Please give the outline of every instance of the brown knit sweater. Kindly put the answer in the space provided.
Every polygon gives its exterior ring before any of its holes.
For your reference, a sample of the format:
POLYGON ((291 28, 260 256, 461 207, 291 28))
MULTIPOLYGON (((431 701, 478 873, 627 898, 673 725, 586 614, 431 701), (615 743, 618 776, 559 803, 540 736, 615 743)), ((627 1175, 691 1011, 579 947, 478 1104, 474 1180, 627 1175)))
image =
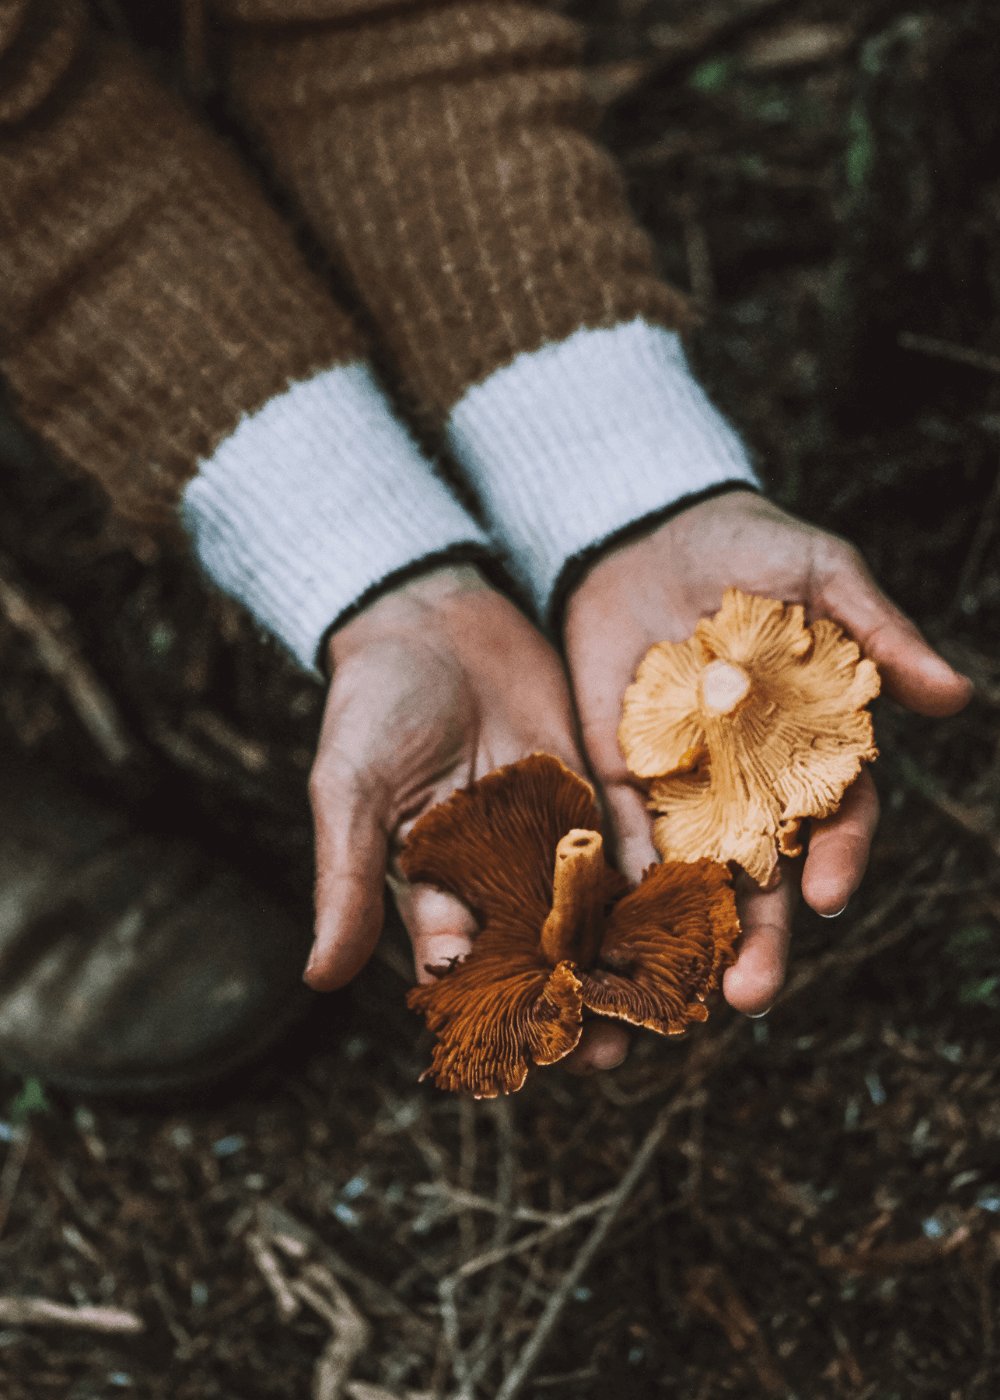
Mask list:
MULTIPOLYGON (((682 300, 653 275, 646 239, 631 220, 613 164, 591 139, 574 26, 557 15, 505 0, 399 4, 397 0, 216 0, 214 12, 231 99, 337 266, 352 280, 410 395, 441 422, 467 389, 516 357, 585 326, 613 325, 638 315, 671 329, 684 318, 682 300)), ((122 514, 152 526, 169 520, 181 487, 238 422, 298 379, 365 354, 362 336, 303 261, 292 237, 234 151, 156 80, 126 42, 99 33, 83 0, 0 0, 0 362, 20 411, 66 462, 99 478, 122 514)))

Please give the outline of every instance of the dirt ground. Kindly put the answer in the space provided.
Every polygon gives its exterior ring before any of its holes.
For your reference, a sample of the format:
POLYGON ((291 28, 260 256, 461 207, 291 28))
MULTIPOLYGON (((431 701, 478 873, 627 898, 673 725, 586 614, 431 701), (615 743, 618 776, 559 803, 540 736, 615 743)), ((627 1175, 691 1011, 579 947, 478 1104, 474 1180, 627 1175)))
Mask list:
MULTIPOLYGON (((951 721, 920 720, 884 699, 875 704, 883 820, 866 883, 837 922, 800 912, 788 984, 769 1018, 751 1022, 716 1004, 709 1023, 678 1044, 641 1038, 621 1071, 583 1081, 541 1070, 511 1100, 471 1103, 418 1084, 428 1045, 404 1005, 405 980, 384 963, 317 1009, 310 1023, 267 1063, 211 1097, 158 1109, 75 1102, 8 1074, 0 1082, 0 1293, 80 1309, 72 1326, 26 1320, 0 1298, 0 1395, 6 1400, 164 1396, 176 1400, 330 1397, 500 1397, 857 1400, 988 1400, 1000 1392, 1000 1078, 996 1026, 1000 997, 1000 123, 1000 25, 993 4, 880 0, 580 0, 594 94, 610 105, 604 128, 670 278, 694 293, 705 316, 693 352, 710 390, 748 436, 775 500, 855 541, 886 588, 977 686, 972 705, 951 721)), ((136 821, 183 833, 247 868, 307 922, 311 845, 304 784, 323 695, 284 664, 236 609, 207 597, 189 565, 118 533, 86 486, 61 479, 8 427, 0 444, 5 468, 0 573, 30 610, 0 618, 0 736, 131 810, 136 821), (40 658, 40 631, 95 680, 91 709, 40 658)))

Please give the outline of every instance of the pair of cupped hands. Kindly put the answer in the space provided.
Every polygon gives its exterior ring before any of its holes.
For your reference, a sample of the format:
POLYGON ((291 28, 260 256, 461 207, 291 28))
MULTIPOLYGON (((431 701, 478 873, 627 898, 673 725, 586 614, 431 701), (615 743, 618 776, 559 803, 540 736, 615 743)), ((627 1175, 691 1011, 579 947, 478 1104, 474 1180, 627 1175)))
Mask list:
MULTIPOLYGON (((405 881, 397 859, 411 827, 430 808, 497 767, 545 750, 595 782, 605 818, 609 855, 633 883, 656 858, 643 784, 629 773, 616 740, 623 694, 650 645, 689 638, 700 617, 717 611, 726 587, 804 605, 807 622, 825 616, 842 626, 879 668, 884 692, 919 714, 946 717, 968 701, 972 686, 929 647, 913 624, 880 592, 857 551, 836 537, 792 517, 761 497, 740 490, 702 502, 598 558, 567 600, 564 625, 565 662, 519 610, 470 566, 439 567, 381 597, 334 634, 329 645, 332 679, 310 789, 316 829, 316 940, 304 975, 312 988, 329 991, 350 981, 371 955, 382 929, 386 880, 411 938, 418 980, 470 950, 477 928, 471 913, 450 895, 405 881)), ((767 1011, 784 981, 792 914, 798 891, 818 914, 840 914, 862 879, 879 814, 875 787, 865 768, 833 816, 812 822, 805 861, 782 862, 780 877, 764 890, 743 875, 736 885, 742 932, 736 962, 724 973, 723 994, 734 1008, 752 1017, 767 1011)), ((586 1021, 579 1045, 563 1065, 579 1074, 615 1067, 627 1053, 628 1035, 618 1022, 586 1021)))

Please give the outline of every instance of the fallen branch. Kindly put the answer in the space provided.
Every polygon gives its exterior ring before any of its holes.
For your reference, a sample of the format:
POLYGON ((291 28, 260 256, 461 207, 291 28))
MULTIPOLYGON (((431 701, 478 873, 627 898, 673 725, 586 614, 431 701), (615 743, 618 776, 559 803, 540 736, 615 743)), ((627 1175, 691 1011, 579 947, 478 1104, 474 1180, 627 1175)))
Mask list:
POLYGON ((132 756, 134 746, 113 702, 69 635, 67 626, 54 608, 34 603, 20 585, 15 582, 0 559, 0 609, 14 627, 29 639, 42 666, 65 694, 80 720, 102 753, 112 764, 121 765, 132 756))
MULTIPOLYGON (((473 1400, 476 1384, 493 1358, 492 1337, 500 1307, 504 1271, 499 1271, 491 1278, 486 1292, 481 1325, 475 1340, 464 1353, 459 1346, 459 1321, 456 1298, 458 1289, 466 1274, 461 1269, 438 1285, 442 1317, 458 1388, 455 1400, 473 1400)), ((509 1099, 505 1097, 494 1100, 490 1107, 496 1122, 498 1157, 498 1216, 490 1252, 498 1263, 504 1259, 510 1234, 514 1227, 513 1208, 516 1168, 513 1115, 509 1099)))
POLYGON ((328 1270, 313 1263, 305 1269, 304 1277, 291 1283, 291 1289, 329 1324, 333 1334, 320 1356, 314 1372, 313 1400, 339 1400, 345 1392, 350 1371, 356 1358, 367 1347, 371 1334, 371 1327, 367 1320, 355 1307, 347 1293, 328 1270))
POLYGON ((739 31, 768 16, 784 0, 745 0, 735 13, 700 14, 681 24, 656 23, 648 28, 647 35, 654 48, 653 52, 634 57, 586 65, 583 70, 584 87, 589 97, 601 106, 612 104, 635 92, 645 83, 663 71, 680 63, 691 64, 708 48, 735 36, 739 31))
POLYGON ((532 1334, 497 1392, 495 1400, 515 1400, 523 1388, 566 1304, 590 1263, 601 1247, 612 1225, 657 1151, 673 1118, 691 1103, 690 1097, 685 1095, 677 1097, 661 1110, 619 1184, 612 1194, 604 1213, 594 1226, 545 1308, 532 1334))
POLYGON ((44 1299, 0 1296, 0 1324, 11 1326, 62 1326, 105 1333, 138 1333, 145 1330, 145 1322, 138 1316, 126 1310, 110 1307, 83 1306, 79 1307, 60 1304, 44 1299))
POLYGON ((547 1242, 572 1225, 601 1211, 609 1205, 614 1195, 613 1189, 590 1201, 584 1202, 559 1216, 552 1217, 546 1226, 510 1244, 484 1252, 465 1263, 451 1277, 456 1280, 469 1278, 484 1269, 515 1255, 547 1242))
POLYGON ((921 335, 902 331, 897 338, 897 344, 902 348, 968 365, 991 373, 1000 374, 1000 356, 990 354, 970 349, 939 338, 921 335))
POLYGON ((276 1246, 289 1257, 301 1260, 310 1251, 337 1277, 354 1286, 363 1300, 366 1311, 372 1316, 392 1318, 397 1326, 421 1345, 427 1345, 434 1336, 431 1325, 415 1314, 387 1288, 349 1263, 313 1230, 283 1208, 271 1202, 261 1202, 257 1209, 258 1232, 268 1242, 276 1246))
MULTIPOLYGON (((463 1211, 477 1211, 494 1214, 502 1214, 502 1209, 496 1201, 453 1186, 446 1182, 421 1182, 414 1187, 414 1194, 438 1198, 441 1202, 435 1219, 441 1220, 463 1211)), ((570 1217, 577 1218, 575 1212, 582 1209, 588 1214, 601 1207, 594 1200, 568 1212, 548 1211, 525 1206, 516 1206, 510 1214, 516 1222, 535 1223, 563 1229, 571 1221, 570 1217)))
POLYGON ((860 1248, 849 1252, 836 1245, 830 1246, 817 1245, 817 1261, 822 1267, 832 1269, 844 1274, 884 1274, 908 1267, 934 1263, 958 1249, 972 1236, 969 1224, 962 1224, 944 1239, 919 1238, 869 1249, 860 1248))
MULTIPOLYGON (((381 1386, 363 1381, 349 1381, 346 1386, 346 1393, 350 1400, 399 1400, 398 1395, 381 1386)), ((407 1391, 403 1393, 406 1400, 435 1400, 434 1392, 430 1391, 407 1391)))
POLYGON ((281 1270, 275 1255, 261 1235, 256 1232, 248 1232, 245 1241, 260 1273, 274 1297, 280 1319, 287 1324, 299 1313, 301 1304, 281 1270))

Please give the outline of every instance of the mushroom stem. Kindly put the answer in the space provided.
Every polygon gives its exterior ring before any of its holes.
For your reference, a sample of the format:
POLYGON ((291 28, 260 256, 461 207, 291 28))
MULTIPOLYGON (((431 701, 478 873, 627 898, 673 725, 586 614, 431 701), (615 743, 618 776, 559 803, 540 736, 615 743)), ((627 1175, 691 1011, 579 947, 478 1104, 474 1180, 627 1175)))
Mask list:
POLYGON ((746 698, 751 686, 751 679, 741 667, 722 660, 716 660, 706 667, 699 678, 702 706, 707 715, 714 716, 731 713, 746 698))
POLYGON ((577 828, 572 830, 558 842, 556 853, 553 884, 553 906, 542 928, 541 947, 544 956, 552 968, 568 959, 586 966, 596 957, 602 931, 605 873, 602 836, 596 831, 577 828))

